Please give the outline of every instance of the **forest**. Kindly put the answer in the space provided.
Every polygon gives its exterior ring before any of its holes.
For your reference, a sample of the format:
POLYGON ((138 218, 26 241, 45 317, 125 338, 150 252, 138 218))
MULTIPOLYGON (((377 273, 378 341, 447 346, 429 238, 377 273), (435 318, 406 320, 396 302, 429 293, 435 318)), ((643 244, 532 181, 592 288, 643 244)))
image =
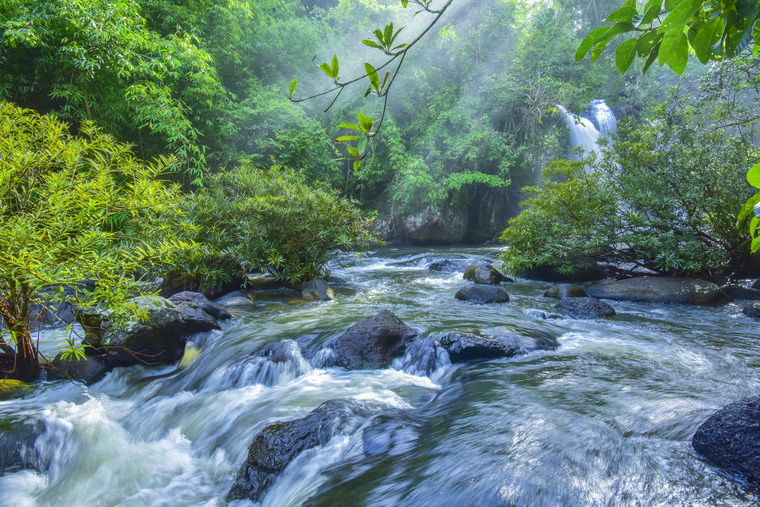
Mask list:
MULTIPOLYGON (((370 308, 391 306, 422 328, 428 359, 415 357, 393 367, 446 386, 465 338, 452 338, 437 326, 455 320, 469 341, 478 340, 447 306, 438 320, 423 318, 429 295, 407 295, 409 303, 393 300, 371 270, 378 257, 401 295, 426 281, 405 280, 403 270, 422 267, 468 279, 471 261, 487 264, 486 285, 506 281, 520 283, 585 283, 597 275, 620 281, 652 276, 696 287, 703 282, 735 300, 751 299, 749 285, 760 276, 760 59, 760 3, 755 0, 557 0, 468 2, 447 0, 4 0, 0 7, 0 375, 11 400, 58 378, 90 384, 127 366, 175 365, 192 390, 242 388, 249 373, 230 373, 222 360, 203 359, 206 377, 225 370, 223 388, 193 377, 191 361, 214 347, 192 333, 230 332, 233 348, 244 342, 234 331, 247 319, 275 328, 276 347, 254 339, 255 384, 278 385, 331 366, 356 369, 335 334, 370 308), (346 302, 345 314, 331 308, 336 323, 306 330, 307 323, 326 318, 306 304, 314 301, 346 302), (243 298, 244 316, 223 309, 232 296, 243 298), (156 345, 154 321, 161 322, 172 343, 156 345), (355 302, 352 290, 383 294, 382 299, 355 302), (613 122, 603 127, 594 115, 602 106, 613 122), (253 315, 283 305, 269 321, 253 315), (577 136, 591 136, 591 144, 579 144, 577 136), (288 335, 288 318, 299 332, 288 335)), ((279 492, 266 497, 272 505, 343 501, 364 472, 341 470, 322 483, 306 473, 309 497, 279 492)), ((520 315, 543 315, 528 334, 538 350, 555 350, 563 342, 544 324, 556 316, 528 297, 520 315)), ((5 483, 5 439, 21 446, 0 406, 0 490, 5 483)), ((256 480, 240 471, 225 501, 261 499, 247 490, 256 480)), ((719 319, 738 318, 742 308, 733 304, 697 335, 731 327, 719 319)), ((224 440, 225 456, 215 457, 228 474, 244 457, 224 440)), ((356 505, 388 502, 379 485, 372 493, 356 493, 356 505)), ((518 340, 506 348, 501 334, 500 356, 537 350, 518 340)), ((537 503, 574 498, 572 486, 561 486, 537 503)), ((521 502, 517 489, 505 496, 477 495, 478 502, 521 502)), ((207 501, 229 489, 229 480, 211 480, 207 501)), ((348 405, 329 409, 352 414, 341 425, 371 409, 348 405)), ((400 473, 385 460, 368 474, 400 473)), ((76 495, 62 486, 43 493, 71 499, 76 495)), ((249 408, 259 430, 268 410, 249 408)), ((132 490, 118 485, 107 506, 132 490)), ((429 485, 422 503, 431 503, 439 486, 429 485)), ((469 498, 465 487, 452 489, 455 500, 469 498)), ((727 485, 717 496, 745 494, 727 485)), ((144 498, 133 492, 136 504, 168 501, 144 498)), ((151 404, 149 395, 141 392, 133 403, 151 404)), ((580 504, 596 503, 585 489, 580 504)), ((750 303, 742 315, 760 317, 750 303)), ((680 492, 675 503, 697 501, 680 492)), ((365 449, 374 425, 363 429, 365 449)), ((420 504, 413 494, 399 503, 420 504)), ((327 401, 304 419, 316 418, 327 401)), ((137 422, 119 421, 124 432, 137 422)))

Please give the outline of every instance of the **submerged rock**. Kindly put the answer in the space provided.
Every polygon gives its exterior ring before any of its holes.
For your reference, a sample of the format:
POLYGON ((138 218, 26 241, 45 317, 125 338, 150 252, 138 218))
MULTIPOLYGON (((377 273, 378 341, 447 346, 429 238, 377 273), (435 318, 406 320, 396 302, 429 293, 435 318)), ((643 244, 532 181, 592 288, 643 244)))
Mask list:
POLYGON ((508 294, 503 288, 495 286, 474 285, 459 289, 455 295, 456 299, 467 301, 472 301, 484 303, 495 303, 508 302, 509 298, 508 294))
POLYGON ((248 296, 249 292, 245 290, 238 290, 229 293, 217 300, 217 304, 226 307, 248 307, 253 305, 253 300, 248 296))
POLYGON ((234 483, 226 498, 227 501, 247 499, 255 502, 260 500, 265 492, 290 463, 303 451, 326 443, 335 435, 355 431, 365 418, 370 415, 369 410, 358 401, 346 399, 335 399, 323 403, 304 418, 272 424, 255 436, 249 448, 247 458, 239 470, 234 483))
POLYGON ((324 279, 317 278, 306 283, 301 292, 302 296, 306 299, 322 301, 330 301, 334 300, 334 293, 327 283, 324 279))
POLYGON ((2 419, 0 423, 0 476, 28 469, 42 471, 43 466, 40 462, 39 452, 35 448, 35 442, 37 438, 44 430, 43 422, 37 420, 31 421, 21 421, 10 419, 2 419))
POLYGON ((542 311, 544 310, 532 309, 528 309, 523 311, 524 314, 531 317, 540 319, 545 320, 551 320, 562 319, 565 318, 561 315, 553 313, 542 311))
POLYGON ((417 337, 418 332, 405 324, 389 310, 382 310, 377 315, 365 319, 351 326, 345 333, 338 337, 333 345, 336 364, 350 369, 369 368, 381 368, 387 366, 393 358, 402 356, 413 339, 417 337))
POLYGON ((586 290, 589 295, 598 298, 639 302, 676 304, 709 305, 722 304, 727 302, 731 299, 715 284, 704 280, 672 277, 639 277, 615 281, 610 283, 594 285, 586 290))
POLYGON ((692 445, 698 453, 720 468, 739 475, 743 479, 756 486, 760 486, 760 396, 733 403, 721 409, 707 419, 697 430, 692 440, 692 445))
POLYGON ((558 284, 545 291, 544 296, 560 299, 571 297, 587 297, 588 295, 582 287, 574 284, 558 284))
POLYGON ((48 380, 61 380, 65 379, 82 382, 89 385, 101 379, 107 372, 111 370, 114 366, 107 355, 90 355, 84 360, 74 358, 70 359, 63 359, 60 352, 55 358, 50 365, 46 366, 48 380))
POLYGON ((576 319, 596 319, 609 317, 615 315, 615 311, 613 307, 602 301, 589 297, 576 297, 574 298, 565 298, 555 305, 556 309, 569 316, 576 319))
POLYGON ((469 265, 465 270, 463 277, 464 279, 472 281, 478 284, 492 284, 497 285, 502 282, 512 282, 512 280, 500 272, 489 263, 479 261, 469 265))

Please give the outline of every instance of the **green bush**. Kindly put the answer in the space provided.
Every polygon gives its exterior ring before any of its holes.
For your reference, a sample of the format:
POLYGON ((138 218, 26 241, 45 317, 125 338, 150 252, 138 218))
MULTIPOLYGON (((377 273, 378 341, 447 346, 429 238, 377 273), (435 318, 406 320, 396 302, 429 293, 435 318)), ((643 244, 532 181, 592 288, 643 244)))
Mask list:
POLYGON ((372 238, 363 225, 363 220, 355 202, 341 197, 325 185, 308 185, 304 176, 294 170, 278 166, 260 169, 247 163, 237 168, 220 173, 210 178, 207 186, 188 196, 186 203, 189 215, 199 229, 197 240, 202 246, 195 252, 196 258, 177 263, 182 268, 170 274, 170 278, 187 281, 188 286, 212 287, 228 280, 232 274, 253 270, 267 271, 283 281, 298 282, 323 274, 325 265, 337 249, 347 249, 368 244, 372 238))

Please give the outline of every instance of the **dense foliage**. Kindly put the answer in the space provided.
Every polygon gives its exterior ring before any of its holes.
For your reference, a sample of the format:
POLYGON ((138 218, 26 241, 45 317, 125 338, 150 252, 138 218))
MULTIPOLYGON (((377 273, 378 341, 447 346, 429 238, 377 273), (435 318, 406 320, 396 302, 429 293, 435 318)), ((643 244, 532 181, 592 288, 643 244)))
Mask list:
POLYGON ((544 187, 525 189, 530 197, 524 204, 526 209, 510 223, 502 238, 510 246, 505 258, 514 271, 542 265, 560 266, 566 271, 572 271, 574 263, 591 258, 609 261, 623 273, 641 267, 667 274, 700 274, 725 268, 734 260, 734 268, 746 252, 746 241, 734 214, 751 192, 744 177, 747 165, 759 156, 752 143, 754 120, 748 118, 741 129, 728 129, 723 124, 729 119, 724 108, 710 109, 711 102, 684 92, 675 92, 669 101, 656 109, 649 121, 638 126, 622 124, 617 142, 605 148, 603 157, 592 156, 578 162, 556 161, 546 169, 544 187))
POLYGON ((175 187, 161 180, 176 163, 173 159, 162 159, 151 165, 137 160, 127 146, 100 132, 89 122, 82 123, 79 136, 73 138, 62 121, 2 102, 0 106, 0 316, 8 330, 14 350, 0 339, 5 361, 4 369, 16 362, 16 374, 21 377, 36 377, 38 357, 30 336, 32 314, 46 305, 62 301, 64 286, 80 287, 86 279, 94 283, 85 295, 88 301, 128 310, 123 303, 140 288, 139 274, 164 264, 175 252, 190 247, 177 239, 181 222, 176 219, 180 195, 175 187))

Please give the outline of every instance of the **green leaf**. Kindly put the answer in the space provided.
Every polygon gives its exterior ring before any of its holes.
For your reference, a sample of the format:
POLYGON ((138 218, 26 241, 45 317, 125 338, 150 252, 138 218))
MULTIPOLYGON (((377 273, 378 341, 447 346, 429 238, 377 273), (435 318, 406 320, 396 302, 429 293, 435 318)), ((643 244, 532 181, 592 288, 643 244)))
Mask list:
POLYGON ((749 184, 755 187, 760 189, 760 162, 748 170, 747 175, 747 180, 749 184))
POLYGON ((604 34, 610 30, 610 27, 600 27, 590 32, 588 36, 583 40, 579 46, 576 51, 575 58, 576 61, 580 61, 604 34))
POLYGON ((680 75, 683 73, 688 62, 689 47, 687 37, 682 34, 678 41, 676 46, 672 51, 667 63, 673 71, 680 75))
POLYGON ((661 43, 658 55, 660 65, 664 65, 668 63, 672 55, 675 51, 683 37, 683 31, 672 30, 664 33, 662 43, 661 43))
POLYGON ((361 139, 364 137, 362 136, 348 135, 350 136, 342 136, 335 139, 335 142, 340 142, 351 141, 361 139))
POLYGON ((407 8, 408 4, 408 0, 402 0, 402 2, 401 2, 403 7, 406 8, 407 8))
POLYGON ((641 58, 648 56, 651 52, 652 48, 657 40, 661 40, 661 35, 660 35, 653 31, 649 31, 640 37, 637 47, 638 56, 641 58))
POLYGON ((338 128, 347 128, 358 131, 359 132, 363 132, 363 130, 357 125, 349 123, 343 123, 338 126, 338 128))
POLYGON ((757 236, 752 240, 751 245, 751 253, 753 253, 757 252, 760 247, 760 236, 757 236))
POLYGON ((641 19, 641 24, 647 25, 651 24, 654 19, 661 13, 662 9, 662 0, 649 0, 645 6, 644 11, 644 16, 642 20, 641 19))
POLYGON ((360 157, 359 156, 358 151, 355 147, 351 146, 348 146, 347 150, 349 154, 356 158, 360 157))
POLYGON ((339 73, 339 65, 337 55, 334 55, 332 62, 332 65, 333 77, 337 78, 339 73))
POLYGON ((638 13, 635 7, 625 5, 615 11, 608 16, 605 21, 610 22, 631 22, 638 13))
POLYGON ((297 78, 295 78, 291 83, 289 89, 289 95, 292 96, 296 88, 297 84, 297 78))
POLYGON ((597 43, 596 46, 592 52, 592 62, 597 60, 611 40, 618 35, 624 33, 634 30, 632 23, 622 22, 618 22, 610 28, 608 32, 603 35, 597 43))
POLYGON ((377 43, 373 41, 368 39, 364 39, 363 41, 362 39, 362 43, 367 46, 382 50, 384 49, 382 46, 377 43))
POLYGON ((334 79, 335 78, 335 74, 333 72, 331 67, 326 63, 322 63, 319 67, 327 76, 334 79))
POLYGON ((638 43, 638 39, 634 38, 630 38, 623 42, 616 51, 615 59, 617 68, 621 74, 624 74, 628 69, 632 63, 636 54, 636 47, 638 43))
POLYGON ((370 81, 372 87, 375 91, 379 92, 379 88, 380 84, 379 81, 379 77, 375 68, 369 63, 365 63, 365 69, 370 81))
POLYGON ((393 31, 393 23, 387 24, 384 30, 384 40, 386 47, 390 47, 392 43, 393 31))
POLYGON ((367 146, 368 139, 369 138, 365 137, 358 143, 358 152, 362 155, 363 155, 365 151, 367 146))
POLYGON ((646 74, 647 71, 652 64, 657 59, 661 42, 657 42, 652 49, 648 58, 642 70, 642 74, 646 74))
POLYGON ((681 31, 696 12, 702 5, 703 0, 682 0, 667 16, 658 29, 658 33, 664 33, 667 31, 674 30, 681 31))
POLYGON ((671 11, 675 9, 683 0, 665 0, 665 10, 667 11, 671 11))
POLYGON ((361 162, 358 158, 356 161, 355 159, 353 166, 353 170, 356 171, 361 167, 361 162))
POLYGON ((386 46, 383 33, 378 29, 374 31, 374 34, 380 43, 381 45, 386 46))
POLYGON ((755 238, 757 234, 757 227, 759 223, 760 225, 760 217, 756 216, 753 216, 751 220, 750 219, 749 230, 750 234, 752 238, 755 238))
POLYGON ((755 25, 757 23, 757 19, 750 21, 748 28, 743 32, 740 31, 731 33, 726 38, 726 53, 729 58, 734 58, 748 46, 753 37, 752 36, 755 25))
POLYGON ((703 64, 709 61, 711 52, 711 48, 720 38, 723 31, 723 26, 724 18, 719 16, 705 23, 699 30, 693 41, 693 45, 696 55, 703 64))

